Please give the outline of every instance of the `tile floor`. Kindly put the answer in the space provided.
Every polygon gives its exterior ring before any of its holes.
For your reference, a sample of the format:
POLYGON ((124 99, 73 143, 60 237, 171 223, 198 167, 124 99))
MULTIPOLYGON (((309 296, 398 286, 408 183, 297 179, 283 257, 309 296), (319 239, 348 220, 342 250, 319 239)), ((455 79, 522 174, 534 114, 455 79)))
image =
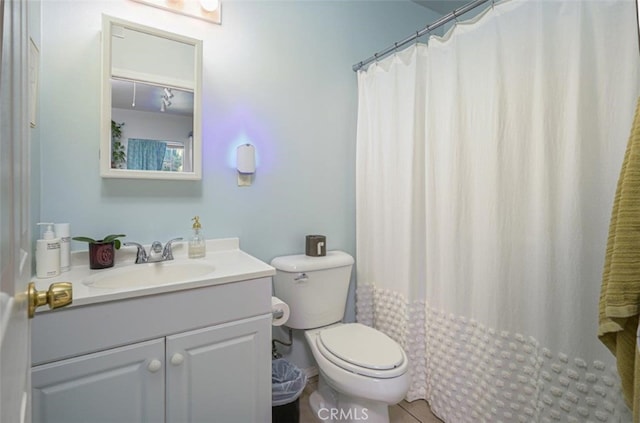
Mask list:
MULTIPOLYGON (((411 403, 404 401, 397 405, 390 407, 389 411, 391 423, 443 423, 431 411, 427 402, 423 400, 418 400, 411 403)), ((314 378, 309 381, 305 390, 300 398, 300 423, 317 423, 320 421, 315 418, 308 402, 310 393, 317 387, 317 378, 314 378)))

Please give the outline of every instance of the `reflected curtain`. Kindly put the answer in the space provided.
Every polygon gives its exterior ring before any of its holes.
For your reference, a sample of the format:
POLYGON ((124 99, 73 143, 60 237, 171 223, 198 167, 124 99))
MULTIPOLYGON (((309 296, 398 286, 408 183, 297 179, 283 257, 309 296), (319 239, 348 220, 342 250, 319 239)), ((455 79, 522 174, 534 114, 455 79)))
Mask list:
POLYGON ((357 319, 387 333, 404 347, 410 357, 412 382, 407 399, 427 398, 435 413, 448 422, 542 422, 627 421, 630 417, 622 399, 613 357, 597 339, 597 310, 608 224, 617 180, 639 90, 639 66, 634 1, 521 1, 513 0, 496 4, 470 22, 460 22, 442 38, 431 37, 427 45, 415 45, 358 73, 359 102, 356 162, 357 319))
POLYGON ((166 150, 166 143, 161 141, 145 139, 140 139, 128 138, 127 155, 127 169, 140 170, 162 170, 162 166, 166 150))

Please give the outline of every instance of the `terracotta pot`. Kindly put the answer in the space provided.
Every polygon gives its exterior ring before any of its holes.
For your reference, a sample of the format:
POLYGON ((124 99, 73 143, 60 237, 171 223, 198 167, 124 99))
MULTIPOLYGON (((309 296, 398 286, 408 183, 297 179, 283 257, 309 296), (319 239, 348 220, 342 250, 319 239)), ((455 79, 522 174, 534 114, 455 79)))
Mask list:
POLYGON ((100 241, 96 243, 89 243, 89 253, 90 269, 102 269, 109 268, 114 266, 115 253, 114 242, 104 243, 100 241))

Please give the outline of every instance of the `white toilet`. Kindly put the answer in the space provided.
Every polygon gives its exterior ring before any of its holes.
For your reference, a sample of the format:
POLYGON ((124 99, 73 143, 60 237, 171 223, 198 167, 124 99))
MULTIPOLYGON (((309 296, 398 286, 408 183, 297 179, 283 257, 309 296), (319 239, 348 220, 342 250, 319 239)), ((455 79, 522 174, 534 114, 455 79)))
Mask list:
POLYGON ((304 255, 277 257, 270 264, 277 269, 274 279, 275 294, 290 306, 290 316, 286 324, 289 328, 306 330, 305 335, 319 369, 319 387, 310 397, 310 404, 319 422, 352 422, 389 423, 388 406, 400 402, 409 389, 408 359, 400 345, 381 332, 358 323, 341 323, 345 309, 351 272, 354 261, 349 254, 339 251, 329 251, 325 257, 312 257, 304 255))

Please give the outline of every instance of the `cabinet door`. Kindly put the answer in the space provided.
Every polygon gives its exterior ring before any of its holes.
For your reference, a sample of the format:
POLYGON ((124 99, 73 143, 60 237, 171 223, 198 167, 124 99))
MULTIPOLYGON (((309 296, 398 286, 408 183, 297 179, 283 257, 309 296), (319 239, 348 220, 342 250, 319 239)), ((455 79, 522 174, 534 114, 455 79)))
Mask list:
POLYGON ((164 421, 164 339, 159 339, 42 365, 32 368, 33 416, 33 423, 106 423, 141 422, 158 423, 164 421))
POLYGON ((271 421, 271 362, 270 353, 271 315, 238 321, 167 337, 166 341, 167 361, 167 423, 173 423, 232 423, 263 423, 271 421))

